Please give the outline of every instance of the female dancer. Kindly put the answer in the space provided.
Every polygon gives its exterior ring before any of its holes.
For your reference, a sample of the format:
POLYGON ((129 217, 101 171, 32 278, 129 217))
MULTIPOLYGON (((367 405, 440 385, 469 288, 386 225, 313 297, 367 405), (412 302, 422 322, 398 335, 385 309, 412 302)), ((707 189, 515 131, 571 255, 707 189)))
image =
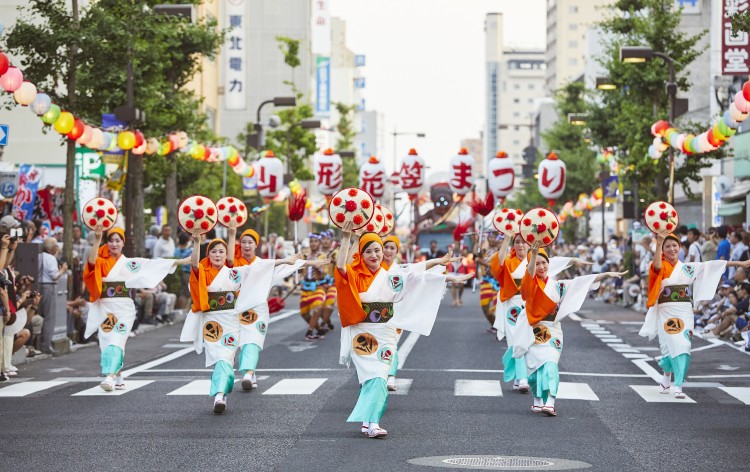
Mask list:
POLYGON ((726 267, 750 266, 750 260, 745 262, 716 260, 717 261, 682 263, 678 258, 680 247, 679 239, 673 234, 657 236, 654 258, 649 269, 647 313, 640 335, 652 339, 658 334, 662 357, 658 365, 664 370, 660 393, 669 394, 673 372, 674 374, 674 398, 684 399, 685 395, 682 388, 690 362, 690 353, 694 324, 692 305, 713 297, 726 267))
POLYGON ((101 231, 95 231, 97 252, 91 249, 87 263, 84 268, 83 280, 90 294, 90 307, 86 326, 85 337, 89 337, 98 330, 98 336, 101 353, 102 374, 106 376, 99 386, 105 391, 121 390, 126 387, 120 372, 123 366, 125 345, 136 317, 135 305, 131 296, 131 289, 141 288, 152 289, 170 273, 174 272, 176 265, 189 262, 189 258, 180 260, 164 259, 128 258, 121 254, 125 242, 124 231, 120 228, 113 228, 107 232, 106 244, 100 245, 103 235, 101 231))
MULTIPOLYGON (((263 348, 270 317, 268 304, 265 298, 261 304, 242 311, 239 315, 240 330, 239 335, 240 352, 239 357, 239 370, 243 373, 242 390, 249 391, 258 387, 255 372, 259 359, 260 352, 263 348)), ((233 225, 228 229, 228 237, 229 247, 227 261, 227 267, 241 267, 248 266, 256 262, 257 258, 255 254, 260 238, 258 233, 252 229, 245 230, 240 237, 239 244, 235 245, 237 227, 233 225)), ((271 287, 277 285, 302 267, 309 266, 320 268, 328 264, 328 261, 310 261, 298 260, 291 264, 275 265, 271 287)))
MULTIPOLYGON (((513 358, 513 350, 517 342, 516 329, 518 320, 524 307, 520 289, 521 281, 527 270, 527 246, 520 234, 516 234, 513 238, 506 236, 499 251, 490 259, 490 266, 495 278, 500 284, 500 290, 498 294, 497 315, 495 325, 498 341, 507 338, 508 348, 502 359, 504 367, 503 380, 507 382, 513 382, 513 390, 524 394, 529 392, 528 375, 524 355, 518 359, 513 358), (508 248, 512 241, 513 247, 508 255, 508 248)), ((584 265, 591 265, 591 263, 579 258, 553 257, 549 262, 548 275, 553 277, 566 269, 572 263, 579 266, 584 265)))
POLYGON ((556 280, 549 276, 549 257, 537 241, 531 247, 531 252, 527 253, 528 266, 521 283, 521 293, 525 303, 525 316, 527 320, 519 321, 519 343, 514 349, 514 357, 518 358, 525 353, 530 387, 534 397, 532 412, 541 412, 548 416, 556 416, 555 403, 559 385, 558 363, 563 345, 563 334, 560 322, 563 318, 581 307, 589 291, 594 284, 608 277, 620 277, 625 273, 611 272, 587 275, 570 280, 556 280))
POLYGON ((348 366, 354 360, 360 386, 359 398, 347 422, 362 422, 361 432, 372 438, 384 438, 388 432, 378 425, 386 407, 388 398, 386 379, 392 361, 397 341, 396 328, 406 329, 429 336, 442 298, 435 295, 444 292, 446 281, 464 282, 472 276, 447 276, 430 272, 410 271, 403 266, 393 265, 387 272, 381 265, 383 257, 383 242, 376 233, 364 233, 359 240, 359 251, 354 257, 352 264, 347 264, 347 255, 351 246, 352 226, 349 222, 344 228, 344 238, 337 260, 337 270, 334 275, 337 287, 339 312, 342 326, 340 362, 348 366), (393 304, 397 302, 403 303, 395 313, 393 304))
MULTIPOLYGON (((400 251, 400 241, 396 235, 391 235, 383 239, 383 261, 381 265, 386 271, 390 269, 400 251)), ((451 250, 445 256, 420 263, 408 265, 409 270, 418 271, 434 270, 437 274, 445 272, 445 265, 452 261, 456 261, 460 260, 459 258, 453 259, 451 250)), ((387 378, 387 387, 388 391, 397 391, 396 376, 398 369, 398 353, 397 346, 395 346, 393 359, 387 378)), ((403 330, 397 328, 397 344, 400 340, 403 330)), ((397 303, 394 308, 397 310, 401 308, 397 303)))

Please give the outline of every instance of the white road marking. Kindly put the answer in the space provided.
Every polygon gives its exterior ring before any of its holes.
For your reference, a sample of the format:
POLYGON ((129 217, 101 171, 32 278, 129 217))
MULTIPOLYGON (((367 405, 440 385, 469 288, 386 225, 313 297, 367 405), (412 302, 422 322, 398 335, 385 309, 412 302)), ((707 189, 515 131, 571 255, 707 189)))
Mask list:
POLYGON ((143 387, 154 382, 153 380, 127 380, 125 390, 114 390, 110 392, 106 392, 99 387, 99 385, 76 393, 70 396, 118 396, 143 387))
POLYGON ((600 339, 605 343, 614 343, 619 344, 623 343, 623 340, 619 338, 608 338, 604 339, 600 339))
POLYGON ((161 346, 161 348, 168 349, 181 349, 187 347, 192 347, 192 343, 169 343, 161 346))
POLYGON ((407 358, 416 343, 421 335, 415 332, 410 332, 409 336, 402 342, 401 346, 398 347, 398 369, 403 368, 407 358))
POLYGON ((406 395, 409 393, 411 386, 413 382, 413 379, 396 378, 396 384, 397 390, 394 392, 389 392, 389 394, 394 395, 406 395))
POLYGON ((495 397, 499 397, 503 396, 501 388, 501 384, 499 380, 477 380, 459 379, 455 381, 454 388, 454 396, 472 396, 495 397))
POLYGON ((15 383, 6 387, 0 388, 0 397, 24 397, 28 395, 64 384, 67 382, 55 380, 53 381, 27 381, 19 383, 15 383))
POLYGON ((671 389, 669 394, 661 394, 660 392, 661 388, 659 386, 639 385, 630 385, 630 387, 638 393, 646 402, 661 403, 674 403, 695 404, 696 402, 688 396, 683 399, 678 399, 674 397, 673 388, 671 389))
POLYGON ((636 359, 632 362, 638 367, 646 374, 650 377, 658 384, 662 379, 662 374, 649 364, 646 360, 642 359, 636 359))
POLYGON ((304 379, 283 379, 267 390, 263 392, 263 395, 308 395, 314 392, 328 379, 324 378, 306 378, 304 379))
POLYGON ((750 378, 750 374, 718 374, 716 375, 699 375, 694 376, 689 374, 688 378, 744 378, 750 378))
POLYGON ((705 350, 713 348, 719 346, 724 345, 724 343, 714 343, 703 346, 696 348, 691 348, 691 353, 705 350))
POLYGON ((584 383, 559 382, 558 399, 580 400, 599 401, 599 397, 595 394, 588 384, 584 383))
POLYGON ((196 380, 189 383, 171 392, 167 393, 167 395, 172 396, 172 395, 185 396, 189 395, 192 396, 208 396, 210 391, 211 381, 210 379, 204 379, 202 380, 196 380))
POLYGON ((630 359, 647 359, 651 358, 648 355, 639 353, 622 353, 625 358, 630 359))
POLYGON ((568 318, 569 318, 574 321, 581 321, 582 319, 581 317, 574 313, 570 314, 569 313, 568 318))
POLYGON ((730 395, 744 403, 746 405, 750 405, 750 388, 744 387, 720 387, 720 391, 721 389, 730 395))

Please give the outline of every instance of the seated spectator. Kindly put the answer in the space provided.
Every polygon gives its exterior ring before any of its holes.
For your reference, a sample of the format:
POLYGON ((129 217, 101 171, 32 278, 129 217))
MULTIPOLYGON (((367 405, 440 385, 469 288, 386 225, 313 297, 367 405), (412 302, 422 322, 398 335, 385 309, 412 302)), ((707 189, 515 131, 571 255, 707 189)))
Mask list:
POLYGON ((70 314, 73 320, 73 325, 75 333, 75 337, 74 342, 81 344, 87 343, 97 335, 93 334, 90 339, 84 338, 85 330, 89 307, 89 301, 90 297, 87 291, 85 291, 73 300, 69 300, 66 304, 68 313, 70 314))
POLYGON ((725 337, 732 334, 738 317, 746 315, 750 307, 750 283, 744 281, 740 286, 738 291, 734 294, 730 295, 731 306, 722 312, 717 320, 716 327, 712 330, 706 333, 706 337, 725 337))
POLYGON ((738 289, 739 285, 744 282, 748 282, 748 273, 746 268, 742 267, 738 267, 734 274, 730 283, 733 283, 735 291, 738 289))
POLYGON ((717 228, 711 227, 709 229, 704 242, 703 242, 701 250, 702 256, 702 261, 709 261, 717 259, 717 251, 719 239, 718 234, 717 228))
POLYGON ((162 280, 154 290, 154 308, 155 312, 154 317, 156 320, 164 323, 173 324, 174 320, 173 317, 174 309, 177 297, 175 294, 169 293, 167 291, 167 286, 162 280))

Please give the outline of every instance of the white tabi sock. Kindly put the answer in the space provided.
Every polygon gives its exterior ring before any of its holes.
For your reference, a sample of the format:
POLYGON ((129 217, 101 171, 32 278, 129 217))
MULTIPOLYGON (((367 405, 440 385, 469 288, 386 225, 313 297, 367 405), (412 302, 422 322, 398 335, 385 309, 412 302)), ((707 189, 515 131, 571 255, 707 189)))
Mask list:
POLYGON ((534 397, 533 402, 533 406, 535 406, 539 407, 543 406, 543 402, 542 398, 536 397, 534 397))
POLYGON ((369 430, 371 431, 375 429, 380 429, 379 424, 377 423, 371 423, 373 422, 369 423, 369 430))
POLYGON ((662 384, 663 386, 668 388, 669 387, 671 386, 671 373, 664 373, 663 375, 662 384))
POLYGON ((549 395, 547 400, 545 404, 545 406, 548 406, 554 408, 555 404, 555 397, 551 395, 549 395))
POLYGON ((674 386, 674 389, 675 393, 680 392, 682 392, 682 386, 674 386))
POLYGON ((215 396, 215 401, 223 400, 224 398, 224 394, 222 393, 217 393, 215 396))
POLYGON ((520 387, 529 387, 528 380, 526 379, 522 379, 518 382, 520 387))

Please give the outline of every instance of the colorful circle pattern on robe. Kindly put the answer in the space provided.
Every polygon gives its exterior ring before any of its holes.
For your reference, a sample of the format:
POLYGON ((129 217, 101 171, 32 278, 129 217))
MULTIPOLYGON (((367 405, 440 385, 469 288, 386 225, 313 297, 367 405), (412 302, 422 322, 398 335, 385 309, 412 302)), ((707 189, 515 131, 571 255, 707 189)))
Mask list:
POLYGON ((679 226, 679 217, 674 207, 667 202, 657 201, 649 205, 644 212, 644 217, 647 227, 654 233, 662 235, 671 233, 679 226))
POLYGON ((526 243, 530 245, 536 242, 541 242, 540 247, 546 247, 550 245, 555 241, 559 234, 560 228, 559 221, 554 213, 544 208, 534 208, 526 213, 522 218, 520 224, 520 233, 526 243))
POLYGON ((248 218, 247 208, 240 200, 234 197, 229 196, 222 198, 215 203, 218 211, 218 223, 228 228, 232 220, 236 221, 238 227, 244 225, 248 218))
POLYGON ((336 193, 331 199, 329 206, 329 215, 332 223, 341 229, 348 222, 352 222, 354 231, 358 230, 366 226, 372 218, 375 212, 375 205, 371 196, 366 192, 360 189, 354 188, 346 188, 336 193))
POLYGON ((116 207, 112 201, 102 197, 96 197, 85 204, 82 209, 81 215, 83 223, 92 231, 105 231, 112 228, 118 217, 118 212, 116 207))
POLYGON ((384 217, 384 223, 383 227, 379 233, 379 236, 384 237, 391 233, 395 226, 395 218, 393 214, 387 207, 377 204, 376 208, 380 210, 384 217))
POLYGON ((203 332, 203 337, 205 341, 212 342, 217 342, 222 337, 223 331, 221 324, 216 321, 209 321, 204 325, 203 332))
POLYGON ((365 233, 370 232, 380 234, 383 230, 385 226, 385 216, 381 210, 376 206, 374 213, 369 223, 355 232, 356 234, 361 235, 365 233))
POLYGON ((684 322, 679 318, 670 318, 663 324, 666 334, 677 334, 683 331, 684 327, 684 322))
POLYGON ((551 332, 549 328, 543 325, 540 325, 533 328, 533 331, 535 339, 535 344, 543 344, 548 342, 551 338, 551 332))
POLYGON ((206 197, 197 195, 186 198, 181 204, 178 210, 178 219, 181 226, 185 231, 191 234, 204 234, 211 230, 216 224, 218 219, 218 211, 213 201, 206 197))
POLYGON ((503 208, 496 211, 493 217, 493 225, 498 231, 506 236, 514 236, 520 232, 520 222, 524 213, 519 209, 513 209, 503 208))
POLYGON ((100 326, 103 332, 107 333, 111 332, 114 328, 118 321, 117 317, 113 313, 108 313, 105 319, 100 326))
POLYGON ((249 325, 254 323, 258 320, 258 315, 256 311, 252 310, 248 310, 241 313, 240 318, 240 323, 243 325, 249 325))
POLYGON ((354 352, 359 355, 364 356, 370 355, 378 350, 378 343, 376 337, 369 333, 365 332, 356 335, 352 342, 352 347, 354 352))

